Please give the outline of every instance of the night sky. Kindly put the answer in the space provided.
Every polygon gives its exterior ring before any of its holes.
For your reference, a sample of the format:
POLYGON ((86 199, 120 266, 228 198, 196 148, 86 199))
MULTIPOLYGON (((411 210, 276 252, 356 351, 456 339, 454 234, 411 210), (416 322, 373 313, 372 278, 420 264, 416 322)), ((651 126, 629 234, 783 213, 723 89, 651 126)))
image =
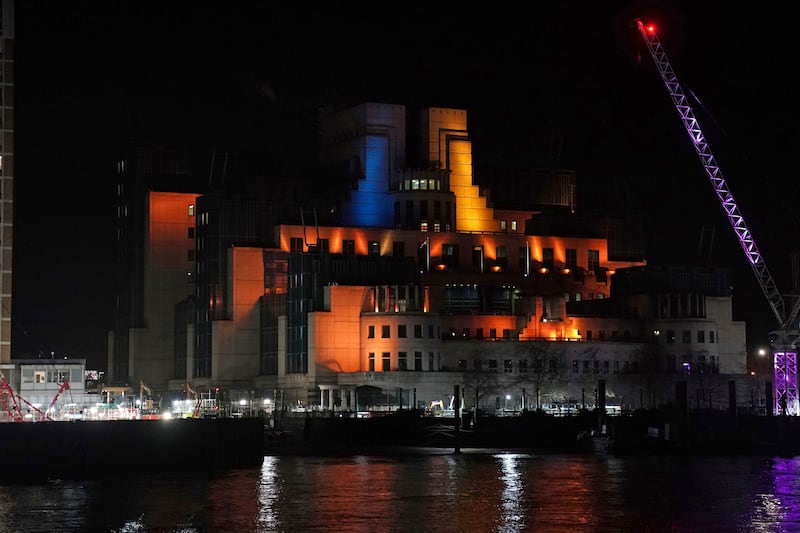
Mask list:
POLYGON ((16 56, 16 146, 14 357, 49 355, 87 358, 90 367, 106 368, 106 333, 111 323, 114 244, 112 209, 115 150, 139 125, 212 143, 255 142, 276 159, 303 157, 315 134, 313 121, 318 107, 370 101, 467 109, 476 167, 525 169, 558 166, 578 171, 579 205, 644 215, 650 243, 650 263, 696 264, 703 227, 716 229, 708 263, 733 269, 734 318, 747 321, 750 348, 763 344, 775 321, 634 25, 635 15, 658 16, 661 40, 685 91, 700 98, 694 109, 724 175, 780 289, 790 291, 789 254, 797 244, 799 187, 794 158, 798 145, 795 67, 798 49, 792 30, 777 26, 791 20, 794 8, 777 13, 739 2, 677 2, 557 2, 525 4, 424 2, 388 3, 331 2, 279 9, 271 2, 67 2, 17 1, 16 56))

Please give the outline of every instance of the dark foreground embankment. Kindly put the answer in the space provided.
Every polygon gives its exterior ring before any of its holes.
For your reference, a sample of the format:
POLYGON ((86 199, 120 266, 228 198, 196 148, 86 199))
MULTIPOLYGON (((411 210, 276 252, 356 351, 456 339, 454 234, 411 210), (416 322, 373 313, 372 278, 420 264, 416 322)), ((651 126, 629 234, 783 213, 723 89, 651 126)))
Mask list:
POLYGON ((80 478, 100 476, 118 476, 130 473, 165 471, 198 471, 261 464, 265 453, 264 438, 264 420, 260 418, 222 418, 210 419, 83 421, 77 422, 16 422, 0 424, 0 480, 16 479, 31 480, 46 478, 80 478))

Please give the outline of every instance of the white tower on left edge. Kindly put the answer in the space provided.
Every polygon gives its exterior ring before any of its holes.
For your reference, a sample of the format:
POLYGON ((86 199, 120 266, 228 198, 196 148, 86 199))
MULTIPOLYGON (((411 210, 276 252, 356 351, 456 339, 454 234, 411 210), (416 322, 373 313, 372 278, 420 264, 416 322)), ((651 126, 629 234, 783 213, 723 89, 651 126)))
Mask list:
POLYGON ((0 0, 0 218, 0 364, 9 362, 11 357, 12 315, 12 296, 13 218, 14 188, 13 178, 14 172, 14 9, 14 0, 0 0))

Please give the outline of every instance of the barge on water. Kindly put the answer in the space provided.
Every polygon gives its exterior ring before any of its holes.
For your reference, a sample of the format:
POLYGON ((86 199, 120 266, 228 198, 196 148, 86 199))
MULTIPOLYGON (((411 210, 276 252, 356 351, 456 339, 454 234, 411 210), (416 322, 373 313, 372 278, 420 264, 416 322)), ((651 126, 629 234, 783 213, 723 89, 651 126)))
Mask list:
POLYGON ((200 471, 262 465, 265 453, 264 436, 265 426, 264 419, 259 417, 226 418, 155 420, 59 421, 0 423, 0 481, 15 481, 31 482, 46 479, 72 479, 172 471, 200 471))

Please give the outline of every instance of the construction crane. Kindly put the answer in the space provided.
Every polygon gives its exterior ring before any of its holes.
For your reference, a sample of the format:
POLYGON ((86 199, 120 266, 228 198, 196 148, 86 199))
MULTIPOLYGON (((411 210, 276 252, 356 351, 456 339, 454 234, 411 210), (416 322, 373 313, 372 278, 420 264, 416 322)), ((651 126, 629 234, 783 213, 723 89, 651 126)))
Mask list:
POLYGON ((762 291, 766 298, 778 324, 778 328, 769 333, 773 354, 774 382, 774 409, 785 414, 799 415, 797 365, 797 346, 800 334, 795 326, 800 305, 800 298, 797 298, 788 315, 783 295, 779 291, 726 182, 696 118, 693 110, 676 76, 658 37, 655 25, 647 23, 641 19, 635 19, 638 29, 648 48, 653 60, 706 173, 736 235, 762 291))

